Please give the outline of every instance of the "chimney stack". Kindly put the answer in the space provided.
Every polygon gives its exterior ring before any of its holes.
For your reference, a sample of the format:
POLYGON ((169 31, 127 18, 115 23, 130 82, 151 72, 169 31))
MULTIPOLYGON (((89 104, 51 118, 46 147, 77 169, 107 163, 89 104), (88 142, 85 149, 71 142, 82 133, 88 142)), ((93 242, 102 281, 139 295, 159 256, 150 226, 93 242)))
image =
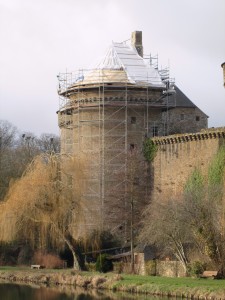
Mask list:
POLYGON ((225 61, 224 64, 223 62, 221 66, 223 69, 223 74, 224 84, 224 88, 225 86, 225 61))
POLYGON ((134 31, 133 33, 132 31, 131 41, 132 47, 133 45, 136 49, 138 53, 142 58, 143 56, 143 52, 142 37, 142 31, 134 31))

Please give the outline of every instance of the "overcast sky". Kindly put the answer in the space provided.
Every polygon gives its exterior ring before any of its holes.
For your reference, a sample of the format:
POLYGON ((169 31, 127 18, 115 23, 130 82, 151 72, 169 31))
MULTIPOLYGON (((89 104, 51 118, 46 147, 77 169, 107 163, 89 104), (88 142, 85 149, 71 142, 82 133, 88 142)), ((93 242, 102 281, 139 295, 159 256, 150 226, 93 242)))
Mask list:
POLYGON ((112 41, 121 42, 130 38, 132 31, 139 30, 143 32, 144 54, 159 54, 159 65, 165 66, 169 64, 171 76, 175 77, 176 83, 185 94, 201 109, 209 116, 209 127, 225 126, 225 90, 223 86, 223 80, 221 64, 225 61, 225 0, 0 0, 0 119, 8 120, 22 131, 32 132, 38 135, 42 133, 59 133, 56 113, 59 103, 57 92, 57 77, 58 72, 73 71, 80 68, 87 68, 103 56, 107 48, 112 41))

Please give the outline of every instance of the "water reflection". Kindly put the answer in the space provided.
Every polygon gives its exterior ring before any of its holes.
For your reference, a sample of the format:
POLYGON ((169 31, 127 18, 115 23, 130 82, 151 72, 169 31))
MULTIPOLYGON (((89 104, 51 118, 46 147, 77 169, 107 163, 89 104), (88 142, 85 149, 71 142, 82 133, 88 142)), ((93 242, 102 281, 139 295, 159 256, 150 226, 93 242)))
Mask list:
MULTIPOLYGON (((53 287, 49 288, 33 285, 23 285, 8 283, 0 284, 0 299, 7 300, 119 300, 117 299, 124 300, 158 300, 159 298, 149 296, 145 295, 133 295, 126 293, 115 293, 111 291, 83 290, 85 289, 71 287, 71 288, 62 286, 58 287, 53 287)), ((159 299, 162 300, 162 298, 159 299)))

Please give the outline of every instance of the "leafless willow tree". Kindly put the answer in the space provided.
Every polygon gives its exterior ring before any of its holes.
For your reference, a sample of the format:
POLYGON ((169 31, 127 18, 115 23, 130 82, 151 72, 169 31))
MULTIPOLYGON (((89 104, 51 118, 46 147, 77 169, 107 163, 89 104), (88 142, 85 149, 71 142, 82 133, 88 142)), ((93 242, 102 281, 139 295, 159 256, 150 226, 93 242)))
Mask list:
POLYGON ((82 161, 67 157, 63 157, 52 154, 42 154, 34 159, 27 169, 22 178, 13 184, 8 193, 5 202, 1 205, 0 220, 0 239, 3 241, 10 241, 23 238, 30 241, 34 247, 45 248, 50 241, 55 247, 60 248, 66 243, 73 255, 75 269, 80 269, 78 258, 73 246, 71 239, 76 239, 77 230, 81 222, 84 223, 82 212, 82 206, 81 197, 82 185, 79 179, 82 178, 82 161))

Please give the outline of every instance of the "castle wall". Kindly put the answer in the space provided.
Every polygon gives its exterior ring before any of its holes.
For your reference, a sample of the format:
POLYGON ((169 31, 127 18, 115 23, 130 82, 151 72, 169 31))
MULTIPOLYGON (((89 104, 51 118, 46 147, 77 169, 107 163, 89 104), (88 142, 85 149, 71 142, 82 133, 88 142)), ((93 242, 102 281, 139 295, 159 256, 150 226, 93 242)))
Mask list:
POLYGON ((225 129, 220 129, 210 130, 210 129, 198 134, 174 135, 163 138, 155 139, 155 141, 158 145, 158 150, 153 165, 153 173, 154 171, 153 184, 152 199, 166 199, 174 197, 179 197, 179 194, 182 193, 184 186, 188 178, 195 168, 199 168, 203 174, 206 174, 210 163, 217 152, 220 145, 225 142, 225 129))

